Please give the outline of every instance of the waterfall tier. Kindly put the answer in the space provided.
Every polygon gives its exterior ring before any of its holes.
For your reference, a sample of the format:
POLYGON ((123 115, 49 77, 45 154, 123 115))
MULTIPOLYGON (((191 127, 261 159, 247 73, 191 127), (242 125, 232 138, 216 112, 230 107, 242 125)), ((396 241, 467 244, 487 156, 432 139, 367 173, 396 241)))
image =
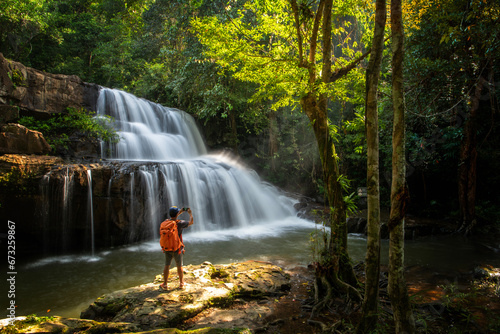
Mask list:
POLYGON ((131 94, 117 90, 102 88, 97 103, 97 114, 111 116, 114 120, 113 125, 120 135, 120 141, 116 144, 103 144, 102 150, 104 158, 127 160, 156 161, 170 161, 174 159, 182 159, 195 157, 206 153, 206 148, 202 138, 193 118, 188 114, 180 110, 170 108, 138 98, 131 94))

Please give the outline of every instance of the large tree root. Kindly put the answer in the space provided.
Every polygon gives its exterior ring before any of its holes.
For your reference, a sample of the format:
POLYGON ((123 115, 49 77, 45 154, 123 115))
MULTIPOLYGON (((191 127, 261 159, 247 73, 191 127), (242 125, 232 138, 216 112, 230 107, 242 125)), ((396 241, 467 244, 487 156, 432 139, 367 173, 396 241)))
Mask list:
POLYGON ((314 284, 315 290, 315 305, 313 306, 309 320, 310 322, 314 322, 312 319, 320 312, 325 309, 330 307, 332 304, 336 293, 339 293, 345 295, 347 300, 361 301, 362 297, 358 290, 352 286, 344 282, 339 279, 334 275, 322 275, 317 277, 314 284), (322 291, 326 291, 326 293, 321 293, 322 291), (320 295, 324 295, 321 298, 320 295))
POLYGON ((464 220, 461 226, 458 230, 457 232, 464 235, 465 236, 469 236, 472 234, 472 230, 475 226, 477 224, 477 220, 475 219, 471 220, 473 221, 468 221, 464 220))

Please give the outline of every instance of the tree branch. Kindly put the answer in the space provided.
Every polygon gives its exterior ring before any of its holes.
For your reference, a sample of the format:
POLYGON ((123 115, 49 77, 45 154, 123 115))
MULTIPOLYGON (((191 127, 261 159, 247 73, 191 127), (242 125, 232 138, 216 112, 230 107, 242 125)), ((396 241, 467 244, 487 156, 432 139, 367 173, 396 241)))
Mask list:
POLYGON ((315 17, 312 33, 311 38, 310 47, 309 62, 312 64, 316 63, 315 62, 316 51, 317 45, 317 38, 321 20, 322 19, 323 9, 325 2, 324 0, 321 0, 318 7, 315 17))
MULTIPOLYGON (((371 48, 369 48, 369 50, 356 59, 346 66, 341 68, 334 71, 330 78, 330 82, 332 83, 336 81, 345 76, 352 70, 363 60, 371 53, 371 48)), ((389 40, 392 36, 388 36, 384 41, 384 43, 389 40)))
POLYGON ((292 0, 290 1, 294 17, 295 25, 297 36, 298 41, 299 57, 299 67, 300 65, 301 67, 304 62, 303 53, 303 42, 302 35, 300 29, 300 24, 298 8, 296 0, 292 0))
POLYGON ((345 76, 352 70, 357 67, 357 65, 371 53, 371 49, 370 49, 362 55, 346 66, 336 70, 333 72, 330 78, 330 83, 332 83, 340 79, 345 76))

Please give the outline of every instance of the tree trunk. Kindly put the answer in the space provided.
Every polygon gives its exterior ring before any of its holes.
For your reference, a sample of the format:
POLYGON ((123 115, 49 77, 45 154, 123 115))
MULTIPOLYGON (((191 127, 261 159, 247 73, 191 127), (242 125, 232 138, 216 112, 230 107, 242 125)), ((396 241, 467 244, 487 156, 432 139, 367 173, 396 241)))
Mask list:
POLYGON ((276 154, 278 151, 278 128, 277 123, 276 112, 272 110, 269 114, 269 153, 268 151, 271 161, 271 169, 272 171, 276 171, 276 154))
POLYGON ((392 94, 394 115, 393 136, 392 171, 391 204, 390 218, 388 224, 390 236, 389 255, 389 284, 388 289, 394 315, 396 333, 415 333, 415 325, 405 280, 404 271, 404 220, 407 204, 409 198, 405 178, 405 117, 403 97, 403 76, 404 36, 402 22, 401 0, 391 0, 391 7, 392 51, 392 94))
POLYGON ((354 287, 357 283, 347 251, 347 239, 346 206, 343 196, 342 188, 339 180, 340 174, 333 139, 329 131, 327 114, 326 109, 321 107, 315 96, 309 95, 301 99, 302 107, 312 124, 318 145, 320 156, 322 163, 325 186, 331 209, 330 220, 331 229, 330 238, 327 251, 321 262, 317 264, 316 272, 317 280, 322 282, 323 290, 327 292, 322 300, 318 302, 312 313, 311 318, 318 311, 327 305, 331 300, 332 290, 347 294, 359 300, 361 299, 359 293, 354 287))
POLYGON ((464 136, 461 144, 460 155, 460 164, 458 170, 458 186, 459 202, 462 219, 462 224, 459 231, 467 235, 469 234, 476 223, 475 202, 476 197, 477 163, 477 113, 482 92, 484 85, 484 80, 481 76, 476 85, 473 96, 471 98, 471 106, 469 116, 464 127, 464 136))
POLYGON ((380 207, 379 184, 379 144, 378 121, 377 94, 384 42, 384 33, 386 21, 386 0, 376 0, 376 7, 374 35, 371 54, 366 74, 366 95, 365 104, 366 126, 367 150, 367 202, 368 206, 367 219, 367 248, 365 264, 365 293, 362 313, 364 314, 356 329, 356 333, 369 333, 374 329, 378 319, 378 306, 379 286, 380 264, 380 207))
POLYGON ((311 91, 300 99, 301 107, 310 120, 317 142, 322 165, 325 186, 331 210, 330 219, 330 239, 320 261, 317 265, 316 272, 316 304, 311 314, 311 318, 319 311, 333 301, 333 293, 342 292, 360 301, 361 297, 356 289, 357 281, 347 251, 347 241, 346 204, 344 200, 341 183, 337 156, 332 135, 329 129, 329 121, 327 112, 328 104, 328 95, 317 93, 318 81, 322 82, 327 84, 331 82, 332 73, 332 52, 331 33, 332 25, 331 20, 333 0, 321 0, 315 14, 313 31, 311 33, 309 53, 307 59, 303 49, 298 6, 296 0, 290 0, 295 20, 295 26, 297 35, 299 56, 299 66, 308 69, 308 83, 311 91), (316 53, 318 36, 322 36, 322 43, 323 47, 321 76, 318 80, 316 72, 316 53), (321 25, 322 35, 318 33, 321 25))

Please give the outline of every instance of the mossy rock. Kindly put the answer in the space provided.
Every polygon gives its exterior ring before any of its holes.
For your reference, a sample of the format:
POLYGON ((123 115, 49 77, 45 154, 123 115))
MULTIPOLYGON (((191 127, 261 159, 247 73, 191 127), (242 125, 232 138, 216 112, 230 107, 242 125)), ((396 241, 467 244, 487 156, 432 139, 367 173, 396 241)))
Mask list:
MULTIPOLYGON (((82 318, 89 318, 117 322, 135 323, 144 330, 152 330, 179 326, 198 315, 204 317, 212 311, 202 312, 211 309, 224 310, 233 305, 236 298, 246 299, 258 306, 256 299, 267 301, 273 297, 285 294, 290 288, 290 276, 280 268, 272 264, 253 261, 223 265, 202 264, 197 266, 193 265, 184 266, 184 289, 178 289, 178 278, 176 274, 176 268, 172 268, 168 283, 169 291, 160 290, 161 277, 156 276, 153 282, 101 296, 82 313, 82 318)), ((248 315, 244 311, 240 311, 237 316, 239 325, 251 327, 255 324, 253 320, 249 322, 244 320, 248 315)), ((269 312, 268 308, 259 314, 269 312)))

